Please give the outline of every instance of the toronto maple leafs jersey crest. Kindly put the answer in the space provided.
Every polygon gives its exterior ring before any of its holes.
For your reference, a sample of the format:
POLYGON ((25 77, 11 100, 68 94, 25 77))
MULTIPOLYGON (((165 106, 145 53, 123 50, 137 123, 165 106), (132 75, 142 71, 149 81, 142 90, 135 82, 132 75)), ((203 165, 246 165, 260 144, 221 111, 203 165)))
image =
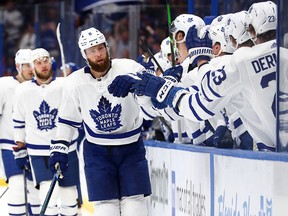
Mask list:
POLYGON ((141 132, 142 120, 143 118, 140 113, 139 105, 134 95, 129 93, 127 97, 121 98, 113 97, 113 95, 108 92, 108 86, 113 81, 116 76, 131 73, 140 72, 144 70, 143 66, 132 60, 126 59, 113 59, 111 67, 106 75, 99 79, 94 78, 91 73, 89 67, 85 67, 70 75, 67 79, 62 105, 59 111, 59 123, 56 138, 56 140, 70 140, 71 128, 75 128, 80 127, 83 121, 86 137, 89 142, 104 145, 119 145, 131 143, 138 140, 141 132))
POLYGON ((33 117, 34 115, 36 122, 37 120, 37 128, 40 130, 47 130, 45 131, 51 130, 56 127, 55 122, 57 117, 58 111, 58 110, 59 109, 55 108, 50 109, 50 107, 48 103, 44 100, 40 103, 39 110, 34 110, 33 113, 33 117))
POLYGON ((12 146, 15 145, 14 138, 13 124, 12 117, 12 108, 15 89, 19 84, 20 84, 16 78, 11 76, 12 77, 4 77, 0 78, 0 148, 13 151, 12 150, 12 146))
MULTIPOLYGON (((57 78, 47 85, 38 85, 35 80, 23 83, 16 88, 14 107, 13 117, 15 137, 15 141, 20 141, 26 143, 29 155, 49 155, 49 150, 51 141, 54 137, 57 126, 58 110, 62 100, 63 88, 63 84, 66 78, 57 78)), ((68 150, 75 150, 74 145, 73 144, 73 148, 68 150)), ((74 139, 78 135, 74 134, 74 139)))
POLYGON ((91 109, 89 112, 90 112, 91 117, 94 121, 96 124, 96 128, 101 131, 106 131, 110 132, 119 128, 122 126, 120 119, 121 115, 122 107, 120 104, 116 104, 112 109, 111 104, 105 97, 101 97, 98 105, 98 109, 99 111, 91 109))

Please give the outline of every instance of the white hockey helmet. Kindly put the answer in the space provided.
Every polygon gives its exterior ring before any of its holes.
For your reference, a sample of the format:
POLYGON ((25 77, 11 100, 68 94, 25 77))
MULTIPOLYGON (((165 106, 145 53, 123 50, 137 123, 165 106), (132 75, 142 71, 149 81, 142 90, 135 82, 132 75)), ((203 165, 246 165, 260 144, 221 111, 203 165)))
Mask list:
MULTIPOLYGON (((93 27, 90 28, 82 31, 81 32, 79 36, 78 45, 80 49, 82 56, 86 61, 87 58, 85 52, 85 50, 89 48, 100 44, 105 43, 106 46, 108 51, 108 44, 105 37, 100 31, 93 27)), ((109 55, 109 52, 108 53, 109 55)))
MULTIPOLYGON (((161 51, 155 54, 154 56, 156 60, 159 64, 161 67, 163 71, 163 72, 169 68, 173 66, 172 65, 171 62, 167 60, 164 56, 162 52, 162 49, 161 51)), ((154 68, 157 69, 158 69, 158 67, 155 61, 153 60, 155 59, 152 59, 153 65, 154 63, 154 68)))
POLYGON ((248 27, 250 23, 253 27, 257 35, 264 33, 270 30, 276 30, 277 26, 277 8, 276 4, 271 1, 267 1, 265 2, 261 2, 252 4, 248 10, 248 14, 246 18, 246 27, 248 27))
POLYGON ((46 57, 48 57, 50 60, 50 55, 48 51, 46 49, 42 48, 37 48, 33 50, 32 49, 30 61, 32 64, 35 60, 40 59, 46 57))
MULTIPOLYGON (((163 40, 162 41, 160 47, 162 55, 166 61, 167 60, 169 62, 170 62, 168 58, 168 55, 171 54, 171 48, 170 41, 170 37, 168 37, 163 40)), ((178 49, 174 46, 173 45, 174 55, 176 59, 178 56, 178 49)))
POLYGON ((26 64, 30 64, 31 54, 32 50, 30 49, 21 49, 17 51, 15 57, 15 64, 20 64, 18 65, 26 64))
POLYGON ((199 32, 201 28, 205 26, 205 22, 199 17, 195 15, 189 14, 182 14, 178 16, 177 16, 170 26, 170 32, 171 32, 173 36, 173 40, 177 43, 181 43, 186 41, 187 31, 188 33, 189 28, 195 25, 197 30, 199 32), (176 34, 180 31, 184 32, 184 36, 183 40, 179 41, 176 41, 176 34))
POLYGON ((214 45, 218 42, 220 44, 222 52, 231 53, 235 52, 234 51, 234 50, 231 46, 226 37, 225 32, 225 24, 220 24, 216 25, 210 25, 209 30, 208 28, 209 34, 209 35, 212 41, 212 45, 214 45))
POLYGON ((226 23, 228 19, 231 14, 223 14, 225 15, 220 15, 213 19, 210 25, 210 26, 225 25, 225 23, 226 23))
POLYGON ((229 42, 230 41, 229 38, 230 35, 236 40, 237 44, 241 44, 247 41, 251 38, 248 32, 247 31, 245 23, 245 18, 247 15, 247 11, 240 11, 229 16, 225 28, 225 34, 228 41, 229 42))

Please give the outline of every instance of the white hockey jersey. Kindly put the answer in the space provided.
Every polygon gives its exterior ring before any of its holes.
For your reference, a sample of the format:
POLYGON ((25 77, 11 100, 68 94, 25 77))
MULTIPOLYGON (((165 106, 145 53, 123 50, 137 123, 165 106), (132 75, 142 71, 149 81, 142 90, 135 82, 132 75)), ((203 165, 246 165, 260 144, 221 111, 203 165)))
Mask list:
POLYGON ((143 118, 140 112, 140 107, 135 96, 130 93, 124 98, 113 97, 113 95, 108 92, 108 85, 110 85, 116 76, 131 73, 141 72, 145 69, 143 66, 132 60, 126 59, 113 59, 111 67, 106 75, 98 79, 93 77, 89 67, 85 67, 75 72, 68 77, 65 87, 65 91, 61 107, 59 111, 59 123, 57 133, 55 140, 62 140, 71 141, 71 132, 76 128, 80 126, 83 120, 86 138, 89 142, 101 145, 122 145, 132 143, 138 140, 140 136, 143 118))
MULTIPOLYGON (((52 83, 40 85, 34 80, 23 83, 16 88, 14 105, 13 110, 13 117, 15 138, 15 142, 20 141, 26 143, 27 150, 29 155, 40 156, 49 156, 49 152, 51 140, 54 138, 57 126, 57 122, 60 104, 62 103, 63 85, 66 78, 58 78, 50 82, 52 83)), ((76 149, 76 139, 78 135, 77 131, 73 136, 72 147, 68 150, 72 151, 76 149)))
POLYGON ((10 76, 8 77, 4 77, 0 78, 0 131, 0 148, 2 149, 9 150, 13 151, 12 147, 16 145, 14 141, 14 134, 12 116, 12 108, 15 89, 20 83, 19 82, 15 77, 10 76))
POLYGON ((276 123, 274 106, 275 102, 276 84, 276 43, 274 40, 251 47, 244 47, 235 51, 229 65, 215 70, 212 65, 208 64, 202 65, 199 70, 203 70, 207 72, 202 81, 200 92, 194 95, 188 94, 182 97, 179 108, 180 112, 194 120, 208 119, 217 111, 225 106, 229 102, 230 98, 242 91, 242 93, 246 104, 249 104, 251 108, 255 111, 252 116, 248 109, 242 108, 240 111, 244 117, 243 122, 248 131, 256 142, 261 142, 272 147, 276 145, 276 123))

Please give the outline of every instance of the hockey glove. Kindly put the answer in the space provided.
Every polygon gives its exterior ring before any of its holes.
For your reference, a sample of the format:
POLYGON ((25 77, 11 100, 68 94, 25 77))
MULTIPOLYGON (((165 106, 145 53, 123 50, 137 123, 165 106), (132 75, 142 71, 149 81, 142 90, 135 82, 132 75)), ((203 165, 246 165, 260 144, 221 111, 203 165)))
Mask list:
POLYGON ((28 154, 26 146, 20 147, 20 148, 16 146, 13 147, 13 152, 15 160, 16 160, 16 164, 20 169, 24 169, 29 170, 32 168, 30 166, 28 154))
POLYGON ((167 104, 163 102, 158 102, 155 98, 151 98, 151 101, 153 105, 156 109, 163 109, 167 107, 167 104))
POLYGON ((240 149, 247 150, 253 150, 253 139, 250 134, 246 131, 242 134, 241 134, 239 138, 241 142, 240 143, 240 149))
POLYGON ((223 126, 218 126, 214 134, 213 145, 218 148, 233 148, 234 144, 233 138, 232 138, 230 130, 225 126, 221 125, 223 126))
POLYGON ((68 166, 68 152, 69 150, 68 143, 64 141, 62 142, 57 142, 53 140, 51 141, 50 150, 50 154, 49 165, 52 172, 54 173, 58 172, 57 171, 59 167, 62 174, 63 173, 67 170, 68 166))
POLYGON ((163 74, 164 77, 172 77, 170 78, 175 79, 175 82, 179 82, 181 80, 183 72, 183 68, 180 64, 179 66, 173 67, 166 70, 163 74))
POLYGON ((193 25, 193 26, 189 28, 186 38, 186 46, 189 51, 190 64, 198 66, 197 65, 197 61, 200 60, 205 60, 209 61, 213 57, 212 44, 212 40, 210 39, 208 31, 207 30, 201 39, 197 34, 197 30, 195 25, 193 25))
POLYGON ((222 125, 221 125, 217 127, 215 133, 214 131, 213 145, 218 148, 220 145, 220 143, 223 138, 225 134, 228 129, 226 126, 222 125))
POLYGON ((109 93, 113 95, 115 97, 125 97, 127 96, 129 92, 133 92, 132 86, 135 82, 135 78, 132 77, 132 75, 120 75, 116 77, 108 87, 108 89, 109 93))
POLYGON ((145 95, 155 99, 160 102, 163 102, 168 94, 171 88, 173 87, 174 83, 173 81, 164 79, 156 76, 149 73, 144 73, 140 74, 139 72, 138 76, 141 80, 136 80, 136 82, 132 87, 137 95, 145 95))

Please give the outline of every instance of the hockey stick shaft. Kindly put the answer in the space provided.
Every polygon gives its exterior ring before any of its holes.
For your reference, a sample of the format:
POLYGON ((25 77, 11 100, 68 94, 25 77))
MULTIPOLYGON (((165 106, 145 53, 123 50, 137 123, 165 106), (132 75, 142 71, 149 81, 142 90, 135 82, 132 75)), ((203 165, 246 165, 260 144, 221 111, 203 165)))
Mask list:
MULTIPOLYGON (((168 27, 170 42, 171 53, 172 61, 172 67, 174 67, 176 63, 175 59, 175 55, 173 45, 173 37, 171 31, 170 33, 171 19, 171 13, 169 0, 166 0, 167 12, 168 23, 168 27)), ((181 121, 179 120, 177 120, 177 129, 178 139, 181 144, 182 142, 182 136, 181 121)))
POLYGON ((60 28, 60 23, 58 23, 56 30, 56 34, 58 43, 59 45, 61 58, 61 62, 63 67, 63 73, 66 78, 67 74, 67 73, 65 65, 65 58, 63 46, 61 39, 60 28))
POLYGON ((144 42, 141 38, 140 43, 141 41, 141 46, 143 50, 143 51, 147 51, 150 56, 154 61, 161 72, 163 74, 164 71, 163 70, 161 66, 154 56, 152 52, 149 48, 144 42))
MULTIPOLYGON (((147 51, 151 58, 153 59, 163 75, 164 72, 162 68, 157 60, 154 56, 150 49, 149 48, 141 38, 140 40, 142 49, 144 50, 142 51, 147 51)), ((159 117, 160 122, 164 125, 166 126, 169 131, 169 132, 173 134, 173 132, 171 128, 167 123, 165 119, 163 117, 159 117)))
POLYGON ((24 192, 25 208, 25 215, 28 216, 28 206, 27 191, 27 171, 24 167, 23 171, 23 175, 24 187, 24 192))
POLYGON ((173 37, 170 31, 171 19, 171 13, 169 0, 166 0, 167 13, 168 23, 168 30, 170 41, 171 56, 172 58, 172 66, 174 67, 176 65, 175 56, 173 44, 173 37))
POLYGON ((52 183, 51 181, 50 187, 48 191, 45 199, 42 206, 39 216, 44 216, 45 214, 45 212, 47 208, 51 197, 53 192, 58 179, 61 174, 61 172, 59 168, 56 173, 53 176, 52 183))
POLYGON ((3 192, 0 197, 0 199, 4 196, 7 191, 8 191, 9 187, 7 187, 3 192))

